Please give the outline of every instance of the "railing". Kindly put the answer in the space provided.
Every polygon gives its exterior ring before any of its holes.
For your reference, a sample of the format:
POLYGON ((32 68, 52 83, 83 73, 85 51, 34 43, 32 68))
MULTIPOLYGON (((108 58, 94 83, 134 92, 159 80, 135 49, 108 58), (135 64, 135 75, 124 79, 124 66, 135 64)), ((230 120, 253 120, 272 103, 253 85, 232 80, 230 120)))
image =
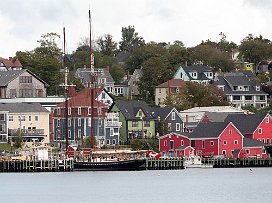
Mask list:
MULTIPOLYGON (((36 134, 43 135, 44 133, 44 129, 21 129, 21 133, 25 135, 38 135, 36 134)), ((20 130, 18 129, 9 129, 9 133, 12 134, 14 134, 18 132, 19 134, 20 130)))
POLYGON ((118 127, 122 125, 122 122, 116 121, 105 121, 105 126, 114 126, 118 127))

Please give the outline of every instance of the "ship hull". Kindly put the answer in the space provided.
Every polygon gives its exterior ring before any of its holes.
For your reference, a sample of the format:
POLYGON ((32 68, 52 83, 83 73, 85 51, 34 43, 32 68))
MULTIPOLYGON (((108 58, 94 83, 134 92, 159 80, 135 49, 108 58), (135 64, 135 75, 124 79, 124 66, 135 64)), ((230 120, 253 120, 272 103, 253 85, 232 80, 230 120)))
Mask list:
POLYGON ((145 169, 144 165, 145 163, 145 159, 136 159, 134 160, 125 160, 121 161, 97 162, 81 162, 75 161, 74 164, 74 170, 77 171, 128 171, 143 170, 145 169))

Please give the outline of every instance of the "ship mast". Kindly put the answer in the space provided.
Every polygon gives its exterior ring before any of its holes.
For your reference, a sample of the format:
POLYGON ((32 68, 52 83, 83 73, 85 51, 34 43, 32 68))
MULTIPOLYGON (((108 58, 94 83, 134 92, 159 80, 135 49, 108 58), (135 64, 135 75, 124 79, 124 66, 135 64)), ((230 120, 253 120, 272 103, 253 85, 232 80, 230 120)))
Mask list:
POLYGON ((94 135, 94 109, 95 91, 95 81, 94 64, 94 57, 92 49, 92 38, 91 27, 92 29, 91 22, 91 13, 89 9, 89 15, 90 33, 90 83, 89 88, 90 86, 91 105, 91 130, 90 141, 90 145, 91 149, 93 149, 95 144, 94 135))

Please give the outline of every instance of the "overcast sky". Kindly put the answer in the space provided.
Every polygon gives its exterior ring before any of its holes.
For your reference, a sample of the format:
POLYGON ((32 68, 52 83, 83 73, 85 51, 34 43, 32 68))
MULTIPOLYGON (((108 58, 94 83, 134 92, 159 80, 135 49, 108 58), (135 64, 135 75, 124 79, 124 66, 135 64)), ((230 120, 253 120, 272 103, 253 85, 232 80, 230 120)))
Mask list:
MULTIPOLYGON (((249 34, 253 34, 255 36, 262 35, 266 38, 272 40, 272 0, 7 0, 0 0, 0 24, 1 28, 0 37, 0 57, 6 58, 10 56, 15 56, 15 51, 30 51, 39 45, 37 42, 41 35, 51 32, 56 32, 62 36, 62 30, 64 25, 66 28, 66 33, 67 49, 69 53, 75 50, 81 39, 89 36, 88 10, 91 10, 93 23, 92 27, 94 39, 105 34, 111 34, 118 43, 121 39, 121 28, 129 25, 133 25, 138 33, 148 42, 152 41, 159 42, 172 42, 176 40, 182 41, 186 47, 196 46, 203 40, 219 41, 220 37, 218 33, 223 32, 226 36, 228 41, 233 41, 239 44, 241 40, 249 34)), ((62 47, 62 39, 60 39, 59 46, 62 47)))

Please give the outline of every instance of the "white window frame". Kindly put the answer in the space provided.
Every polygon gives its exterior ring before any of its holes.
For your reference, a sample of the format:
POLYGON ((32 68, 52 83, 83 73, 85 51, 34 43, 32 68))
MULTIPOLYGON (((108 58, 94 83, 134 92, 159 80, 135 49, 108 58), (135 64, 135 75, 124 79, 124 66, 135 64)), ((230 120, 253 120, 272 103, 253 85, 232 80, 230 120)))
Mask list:
POLYGON ((180 123, 176 123, 176 131, 180 131, 180 123))
POLYGON ((238 145, 238 140, 234 140, 234 145, 238 145))
POLYGON ((167 146, 167 140, 164 140, 164 146, 167 146))
POLYGON ((214 141, 210 141, 210 146, 214 146, 214 141))
POLYGON ((12 122, 14 121, 14 117, 10 115, 9 117, 9 121, 12 122))
POLYGON ((175 120, 176 116, 175 117, 175 112, 172 112, 171 118, 173 119, 171 120, 175 120))
POLYGON ((88 107, 88 115, 91 115, 92 109, 91 107, 88 107))
POLYGON ((184 140, 181 140, 181 146, 184 146, 184 140))
POLYGON ((81 135, 81 129, 78 129, 78 136, 80 139, 81 135))
POLYGON ((269 123, 269 119, 270 121, 269 117, 266 117, 266 123, 269 123))
POLYGON ((71 138, 71 130, 68 130, 68 138, 71 138))
POLYGON ((262 134, 262 128, 258 128, 258 134, 262 134))
POLYGON ((78 107, 78 115, 81 115, 81 107, 78 107))
POLYGON ((78 126, 81 126, 81 118, 78 118, 78 126))
POLYGON ((39 121, 39 117, 37 116, 35 116, 35 121, 39 121))
POLYGON ((226 150, 222 150, 222 154, 225 155, 226 155, 226 150))
POLYGON ((71 115, 71 107, 68 107, 68 115, 71 115))
POLYGON ((229 134, 231 135, 232 134, 232 130, 229 130, 229 134))
POLYGON ((224 140, 223 143, 223 145, 227 145, 227 140, 224 140))
POLYGON ((71 119, 69 117, 68 122, 68 127, 71 127, 71 119))

